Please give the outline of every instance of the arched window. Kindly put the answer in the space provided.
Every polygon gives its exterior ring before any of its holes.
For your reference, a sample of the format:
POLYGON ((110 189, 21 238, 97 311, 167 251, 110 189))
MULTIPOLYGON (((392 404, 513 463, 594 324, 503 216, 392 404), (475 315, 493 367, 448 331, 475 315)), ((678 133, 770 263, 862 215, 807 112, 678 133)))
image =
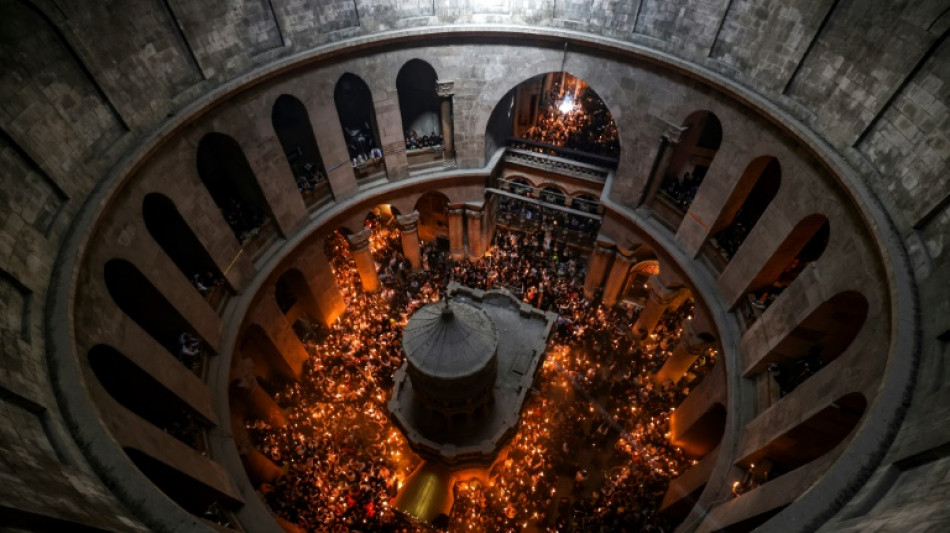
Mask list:
POLYGON ((418 231, 419 239, 425 242, 430 242, 440 238, 445 239, 445 246, 448 247, 448 230, 447 207, 449 200, 443 193, 431 191, 422 195, 417 201, 414 209, 419 212, 418 231))
POLYGON ((243 356, 251 360, 254 374, 259 380, 261 385, 271 394, 285 384, 296 380, 294 371, 288 364, 262 327, 256 324, 251 324, 245 330, 239 343, 238 348, 243 356))
POLYGON ((864 296, 854 291, 845 291, 834 296, 817 307, 762 358, 756 361, 750 372, 759 373, 767 370, 771 373, 780 397, 786 395, 840 356, 851 344, 863 326, 868 312, 868 302, 864 296))
POLYGON ((383 155, 379 138, 374 105, 370 89, 361 78, 351 73, 344 73, 335 85, 334 100, 350 158, 359 180, 374 178, 384 171, 382 164, 383 155))
POLYGON ((561 157, 608 168, 616 168, 620 152, 619 133, 611 113, 602 99, 585 81, 566 72, 558 71, 539 75, 524 81, 507 93, 495 106, 487 122, 485 139, 486 161, 499 148, 506 145, 512 148, 561 157))
POLYGON ((726 204, 717 222, 712 227, 709 243, 719 254, 725 263, 731 260, 750 232, 776 195, 781 185, 781 169, 777 159, 770 156, 763 156, 754 160, 748 165, 726 204))
MULTIPOLYGON (((659 262, 655 259, 645 259, 635 264, 629 271, 624 287, 624 299, 632 301, 642 306, 645 305, 649 295, 649 289, 647 285, 647 280, 653 275, 659 274, 660 270, 659 262)), ((652 251, 644 250, 644 246, 633 254, 640 259, 654 255, 652 251)))
MULTIPOLYGON (((123 447, 124 452, 140 471, 167 496, 180 506, 197 517, 205 517, 210 509, 216 509, 220 512, 225 509, 231 509, 241 504, 216 489, 146 453, 131 447, 123 447)), ((213 521, 226 520, 225 516, 211 518, 213 521)))
POLYGON ((596 214, 600 209, 600 202, 595 196, 583 193, 573 198, 571 207, 575 209, 589 213, 596 214))
POLYGON ((91 367, 98 381, 114 400, 140 417, 194 449, 201 451, 203 447, 201 436, 203 429, 201 420, 190 406, 149 374, 131 361, 124 355, 110 346, 100 344, 95 346, 89 351, 88 358, 91 367))
POLYGON ((689 115, 682 125, 684 129, 679 142, 675 145, 659 189, 659 198, 670 205, 673 217, 663 217, 664 210, 656 211, 666 223, 676 227, 691 205, 720 146, 722 139, 722 127, 716 115, 708 111, 698 111, 689 115))
POLYGON ((143 201, 143 219, 149 233, 195 288, 214 308, 218 307, 230 291, 227 281, 212 258, 169 198, 159 193, 151 193, 146 195, 143 201))
POLYGON ((540 199, 543 201, 548 203, 562 206, 566 204, 566 196, 559 188, 552 186, 545 186, 540 192, 540 199))
POLYGON ((209 133, 203 137, 199 143, 197 153, 197 165, 199 177, 214 200, 235 236, 243 243, 258 235, 271 216, 261 188, 240 146, 232 137, 219 133, 209 133))
POLYGON ((825 215, 813 214, 802 219, 793 229, 751 282, 743 302, 743 316, 749 325, 796 279, 806 266, 819 259, 826 247, 830 236, 830 225, 825 215))
POLYGON ((761 448, 741 459, 736 465, 749 473, 742 482, 742 491, 746 492, 799 468, 821 457, 833 449, 845 439, 857 425, 866 410, 867 402, 861 393, 848 393, 793 428, 773 439, 761 448))
POLYGON ((123 259, 112 259, 104 265, 104 278, 108 291, 119 308, 153 338, 186 366, 200 376, 204 362, 204 356, 209 353, 210 348, 198 335, 188 322, 154 285, 132 264, 123 259))
POLYGON ((309 207, 323 204, 325 200, 332 200, 332 194, 329 187, 325 167, 315 139, 307 110, 303 103, 291 95, 283 94, 277 98, 272 109, 272 125, 286 156, 295 180, 295 184, 309 207))
POLYGON ((414 59, 407 62, 398 73, 396 83, 402 120, 402 125, 410 168, 419 168, 442 163, 443 136, 440 113, 441 101, 436 90, 437 74, 431 65, 419 59, 414 59))

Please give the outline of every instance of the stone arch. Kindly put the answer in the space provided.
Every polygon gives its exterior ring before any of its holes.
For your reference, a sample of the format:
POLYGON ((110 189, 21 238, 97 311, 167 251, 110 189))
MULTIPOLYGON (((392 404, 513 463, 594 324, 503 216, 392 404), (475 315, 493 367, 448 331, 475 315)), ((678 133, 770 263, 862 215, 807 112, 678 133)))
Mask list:
POLYGON ((346 143, 350 159, 369 158, 373 149, 381 149, 374 103, 371 91, 369 87, 361 77, 346 71, 338 80, 334 89, 334 101, 346 143))
POLYGON ((827 246, 830 234, 830 223, 823 214, 813 214, 805 217, 797 223, 758 273, 750 282, 745 292, 747 298, 740 298, 740 303, 752 297, 750 304, 760 309, 765 309, 794 281, 805 267, 819 259, 827 246))
POLYGON ((229 282, 191 228, 181 215, 173 201, 162 193, 149 193, 143 198, 142 215, 146 227, 151 236, 182 273, 203 296, 212 297, 217 293, 231 290, 229 282))
POLYGON ((709 242, 727 262, 732 258, 777 194, 781 186, 781 167, 778 160, 772 156, 760 156, 749 163, 729 197, 710 233, 709 242))
POLYGON ((99 344, 92 347, 87 354, 89 364, 96 378, 105 391, 119 404, 154 426, 169 434, 193 449, 200 450, 200 432, 203 431, 200 415, 178 396, 116 349, 106 344, 99 344))
POLYGON ((111 259, 105 263, 103 272, 105 284, 113 300, 122 311, 175 357, 194 371, 199 372, 203 364, 204 354, 210 353, 211 347, 182 315, 135 265, 123 259, 111 259), (199 346, 197 355, 181 349, 192 339, 196 340, 199 346))
POLYGON ((805 465, 821 457, 835 448, 847 437, 858 424, 867 408, 867 401, 862 393, 852 392, 840 397, 811 416, 807 419, 774 438, 758 449, 741 458, 735 465, 747 472, 751 488, 763 485, 779 477, 805 465))
MULTIPOLYGON (((440 99, 437 93, 436 86, 438 77, 434 68, 427 62, 420 59, 411 59, 402 66, 397 74, 396 81, 403 133, 414 131, 420 138, 431 133, 442 136, 440 116, 440 99)), ((407 138, 407 150, 409 148, 407 138)))
POLYGON ((538 192, 540 199, 545 202, 563 206, 566 205, 568 197, 569 197, 563 187, 553 183, 544 183, 538 192))
POLYGON ((413 209, 419 213, 418 230, 419 239, 426 242, 434 241, 440 237, 448 240, 448 219, 447 210, 450 200, 448 196, 438 191, 428 191, 420 196, 413 209))
POLYGON ((250 324, 244 330, 237 346, 240 353, 251 360, 254 374, 264 388, 270 391, 275 390, 281 383, 296 381, 296 375, 293 369, 287 362, 262 326, 258 324, 250 324))
POLYGON ((255 174, 251 168, 241 147, 232 137, 218 132, 212 132, 203 136, 199 142, 197 150, 197 166, 199 177, 212 197, 237 239, 243 243, 247 241, 258 234, 268 219, 273 217, 255 174))
POLYGON ((319 203, 325 199, 332 199, 332 192, 328 185, 326 168, 314 135, 307 108, 300 100, 290 94, 281 94, 273 103, 271 116, 272 126, 281 145, 295 180, 296 185, 308 207, 319 203))
POLYGON ((719 118, 710 110, 699 110, 688 115, 680 127, 680 139, 673 149, 669 162, 662 177, 659 189, 665 200, 671 203, 680 220, 692 203, 700 186, 722 143, 723 131, 719 118))
POLYGON ((523 80, 495 101, 485 126, 485 158, 487 162, 498 149, 507 145, 508 138, 516 137, 529 131, 530 127, 537 124, 542 114, 549 113, 554 117, 570 114, 582 104, 588 107, 583 120, 603 122, 603 128, 593 128, 601 132, 598 138, 586 134, 586 128, 581 128, 561 137, 539 138, 540 145, 535 147, 531 138, 523 145, 529 149, 547 152, 559 146, 565 149, 560 155, 613 167, 617 167, 617 160, 620 156, 620 134, 609 108, 598 92, 579 76, 561 70, 544 72, 523 80))
POLYGON ((635 255, 639 261, 632 266, 628 271, 623 290, 624 299, 628 299, 643 305, 649 296, 649 288, 647 284, 648 279, 653 275, 659 274, 660 268, 659 262, 649 248, 641 245, 635 255))
POLYGON ((767 368, 775 374, 775 379, 783 389, 782 395, 789 392, 843 354, 857 336, 867 318, 869 306, 867 299, 857 291, 850 290, 836 294, 816 307, 791 331, 747 371, 747 375, 762 372, 767 368))
POLYGON ((201 516, 215 503, 223 504, 227 508, 231 508, 241 504, 230 496, 176 468, 171 466, 141 450, 130 446, 124 446, 123 450, 136 467, 168 497, 184 509, 197 516, 201 516))

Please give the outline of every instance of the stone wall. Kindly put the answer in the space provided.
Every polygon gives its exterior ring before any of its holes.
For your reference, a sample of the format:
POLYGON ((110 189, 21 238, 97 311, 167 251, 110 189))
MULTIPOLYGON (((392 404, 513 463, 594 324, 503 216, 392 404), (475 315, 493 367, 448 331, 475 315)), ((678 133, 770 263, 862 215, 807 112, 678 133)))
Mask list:
MULTIPOLYGON (((564 68, 590 82, 612 110, 621 130, 622 161, 610 193, 622 205, 636 205, 666 123, 679 124, 692 110, 709 109, 740 129, 724 132, 733 152, 756 156, 754 131, 782 129, 781 120, 797 121, 821 144, 827 143, 855 168, 885 210, 912 257, 928 324, 922 344, 925 366, 943 359, 944 344, 936 338, 948 330, 945 281, 950 271, 950 205, 946 172, 950 158, 950 65, 946 2, 829 1, 695 0, 622 2, 614 0, 511 0, 430 2, 417 0, 248 0, 228 3, 167 0, 62 3, 49 0, 1 0, 0 9, 0 167, 3 171, 0 201, 0 294, 3 304, 0 338, 4 364, 0 378, 0 403, 12 419, 23 420, 23 434, 3 433, 3 448, 17 448, 24 469, 3 467, 11 481, 0 488, 0 507, 109 529, 133 527, 113 522, 129 515, 83 460, 60 415, 47 367, 46 302, 67 229, 79 225, 82 205, 91 197, 93 214, 112 203, 95 190, 125 158, 150 145, 153 132, 212 104, 222 106, 217 124, 186 133, 158 170, 187 221, 199 232, 221 227, 207 196, 189 197, 178 178, 194 185, 194 149, 201 133, 219 129, 237 138, 263 184, 292 181, 269 122, 270 105, 283 90, 296 96, 307 106, 337 199, 358 193, 332 105, 332 85, 345 70, 360 74, 383 101, 395 101, 395 75, 408 58, 418 57, 432 64, 440 79, 455 79, 455 122, 459 166, 472 169, 485 164, 485 130, 491 110, 508 90, 530 75, 564 68), (392 40, 456 23, 471 24, 470 49, 401 42, 369 58, 341 55, 334 64, 296 67, 292 74, 272 72, 312 58, 334 46, 347 47, 392 30, 392 40), (732 103, 733 85, 760 99, 746 108, 732 103), (232 96, 239 84, 269 76, 253 93, 232 96), (753 116, 761 109, 770 111, 779 125, 753 116), (582 40, 614 39, 585 49, 582 40), (499 34, 508 34, 518 43, 502 43, 499 34), (670 63, 687 76, 656 65, 670 63), (563 41, 571 41, 564 60, 563 41)), ((283 184, 270 195, 283 232, 293 233, 307 213, 283 184)), ((208 235, 206 242, 217 258, 233 257, 234 245, 227 235, 208 235)), ((746 163, 723 159, 717 174, 728 181, 746 163)), ((915 406, 945 398, 943 387, 919 391, 915 406)), ((907 427, 930 427, 925 416, 907 427)), ((390 179, 404 178, 397 167, 390 179)))

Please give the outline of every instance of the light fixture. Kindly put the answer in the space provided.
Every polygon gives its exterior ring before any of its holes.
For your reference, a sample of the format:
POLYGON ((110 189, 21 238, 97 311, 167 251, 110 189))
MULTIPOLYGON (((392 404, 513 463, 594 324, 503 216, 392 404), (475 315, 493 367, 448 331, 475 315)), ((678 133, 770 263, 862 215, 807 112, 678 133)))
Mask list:
POLYGON ((562 100, 557 109, 563 114, 567 114, 574 110, 574 103, 572 98, 566 95, 562 100))

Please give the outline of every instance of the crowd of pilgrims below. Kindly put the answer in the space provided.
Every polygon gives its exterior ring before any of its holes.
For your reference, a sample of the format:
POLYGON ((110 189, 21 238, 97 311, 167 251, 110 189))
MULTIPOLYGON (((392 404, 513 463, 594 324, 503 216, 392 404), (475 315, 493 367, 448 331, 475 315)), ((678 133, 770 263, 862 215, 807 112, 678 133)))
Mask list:
POLYGON ((489 257, 457 261, 430 245, 423 245, 423 272, 413 273, 401 253, 398 230, 377 225, 372 232, 371 246, 384 288, 375 294, 364 294, 345 240, 338 234, 328 237, 326 251, 348 309, 322 338, 306 342, 311 356, 300 381, 273 391, 276 401, 287 413, 287 425, 273 428, 258 419, 245 422, 258 449, 276 464, 286 467, 286 475, 260 488, 263 499, 279 517, 308 531, 415 531, 419 527, 390 507, 401 484, 420 462, 389 418, 385 407, 393 385, 392 374, 402 363, 401 332, 413 310, 438 299, 449 280, 479 289, 506 288, 531 304, 560 314, 547 356, 524 406, 519 429, 485 485, 472 481, 457 484, 448 531, 671 531, 671 526, 657 510, 670 480, 697 462, 669 443, 668 416, 713 364, 714 351, 704 355, 678 385, 654 386, 652 378, 675 345, 692 308, 691 301, 665 314, 654 334, 639 340, 628 335, 638 311, 631 307, 607 308, 584 298, 581 288, 586 259, 568 248, 545 249, 542 234, 528 235, 498 230, 489 257))

